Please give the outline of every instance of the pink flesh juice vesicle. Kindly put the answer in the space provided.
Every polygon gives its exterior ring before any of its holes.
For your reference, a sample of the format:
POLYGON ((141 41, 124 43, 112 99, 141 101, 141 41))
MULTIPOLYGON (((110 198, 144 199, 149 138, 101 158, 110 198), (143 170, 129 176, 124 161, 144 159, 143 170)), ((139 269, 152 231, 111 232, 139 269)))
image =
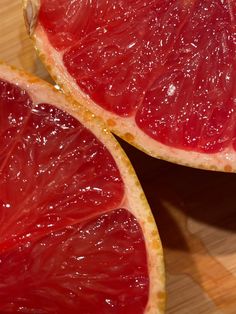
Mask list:
POLYGON ((8 82, 0 80, 0 234, 0 313, 98 313, 143 313, 148 299, 149 283, 146 251, 142 231, 134 216, 125 209, 120 207, 124 194, 124 185, 114 160, 103 144, 74 118, 50 104, 34 104, 27 92, 8 82))
POLYGON ((205 0, 155 0, 144 2, 140 0, 99 1, 41 0, 39 19, 47 34, 52 46, 63 53, 64 64, 81 89, 90 95, 91 99, 104 108, 121 116, 133 116, 140 129, 159 142, 177 148, 209 153, 216 153, 231 145, 236 149, 235 131, 236 87, 236 1, 205 0))

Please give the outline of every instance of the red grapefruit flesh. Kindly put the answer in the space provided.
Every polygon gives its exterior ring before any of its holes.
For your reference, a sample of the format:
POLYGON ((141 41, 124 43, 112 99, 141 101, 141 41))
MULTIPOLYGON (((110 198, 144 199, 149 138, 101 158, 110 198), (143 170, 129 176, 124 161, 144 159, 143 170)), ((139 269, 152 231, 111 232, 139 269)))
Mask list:
POLYGON ((130 164, 119 146, 114 139, 91 114, 72 102, 47 84, 23 73, 14 71, 6 66, 0 65, 0 240, 0 313, 7 313, 123 313, 163 313, 163 265, 161 247, 154 221, 130 164))
POLYGON ((234 1, 172 0, 154 0, 146 2, 138 0, 103 1, 41 0, 38 8, 37 23, 29 15, 29 3, 37 7, 36 1, 25 1, 27 21, 31 23, 31 29, 38 49, 53 76, 65 91, 69 92, 80 101, 106 120, 113 131, 136 146, 154 156, 198 167, 226 170, 236 170, 235 150, 236 146, 235 115, 236 83, 236 6, 234 1))

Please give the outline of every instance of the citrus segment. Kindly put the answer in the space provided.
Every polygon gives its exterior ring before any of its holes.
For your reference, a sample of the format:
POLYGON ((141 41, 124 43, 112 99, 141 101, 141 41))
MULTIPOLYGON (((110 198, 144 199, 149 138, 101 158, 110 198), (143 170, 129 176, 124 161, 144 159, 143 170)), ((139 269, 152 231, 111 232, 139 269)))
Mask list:
MULTIPOLYGON (((137 124, 151 136, 169 146, 209 153, 216 153, 228 147, 234 141, 235 133, 232 121, 234 119, 236 82, 234 78, 236 71, 236 49, 234 39, 235 26, 231 20, 229 3, 223 3, 219 1, 196 1, 194 10, 190 15, 173 46, 173 50, 167 54, 164 62, 165 70, 163 74, 158 76, 148 90, 136 117, 137 124)), ((233 13, 236 16, 236 9, 233 13)))
POLYGON ((127 159, 114 139, 89 112, 67 99, 49 85, 28 76, 22 72, 18 73, 0 64, 0 107, 1 115, 0 134, 2 151, 0 162, 0 282, 0 312, 9 313, 21 312, 28 313, 115 313, 162 313, 163 301, 156 298, 157 293, 163 290, 162 258, 160 243, 153 220, 150 221, 150 212, 127 159), (153 242, 157 243, 157 247, 152 246, 153 242))
MULTIPOLYGON (((27 115, 25 119, 21 116, 23 123, 15 126, 18 130, 18 135, 12 141, 12 146, 2 163, 0 186, 2 203, 5 204, 5 209, 2 213, 3 217, 9 217, 1 229, 1 248, 10 241, 17 243, 27 239, 27 234, 35 236, 50 230, 54 230, 68 223, 72 224, 99 212, 103 212, 120 204, 124 193, 123 183, 116 165, 110 154, 98 140, 74 118, 51 105, 45 104, 36 104, 32 109, 28 107, 27 115), (14 228, 14 237, 10 236, 14 228), (14 209, 14 215, 11 214, 14 209)), ((8 97, 13 99, 18 107, 9 105, 5 110, 6 117, 17 116, 14 110, 21 106, 21 102, 18 103, 18 95, 12 89, 8 97)), ((32 100, 26 96, 26 92, 22 91, 24 98, 23 108, 26 108, 29 103, 32 107, 32 100)))
POLYGON ((0 113, 1 111, 0 120, 0 161, 1 163, 0 170, 3 166, 4 160, 5 160, 12 145, 14 140, 17 136, 19 129, 24 123, 25 117, 29 114, 30 106, 32 105, 31 101, 26 92, 21 90, 20 88, 5 81, 0 80, 0 113), (9 97, 9 95, 13 95, 13 97, 9 97), (17 102, 15 101, 15 97, 17 98, 17 102), (11 111, 8 109, 11 108, 11 111))
POLYGON ((124 209, 118 209, 87 221, 49 233, 35 242, 30 236, 26 246, 19 246, 1 255, 0 272, 1 285, 0 292, 0 307, 1 311, 13 313, 19 312, 28 313, 102 313, 120 313, 124 314, 137 313, 143 313, 148 299, 148 276, 146 259, 144 253, 145 247, 140 228, 134 217, 124 209))
POLYGON ((208 1, 197 0, 187 1, 173 0, 169 1, 155 0, 147 2, 136 0, 113 2, 115 1, 78 1, 64 0, 58 1, 40 0, 39 13, 34 35, 38 49, 49 69, 63 88, 100 115, 107 121, 114 120, 112 130, 125 139, 126 132, 134 135, 133 144, 155 156, 199 166, 208 158, 208 167, 222 168, 226 165, 225 155, 235 150, 235 134, 234 119, 235 103, 236 43, 235 39, 236 15, 236 6, 233 1, 222 1, 218 0, 208 1), (195 152, 195 158, 184 152, 195 152), (52 65, 57 63, 57 69, 52 65), (83 95, 89 95, 89 99, 83 95), (218 156, 220 160, 217 166, 218 156))

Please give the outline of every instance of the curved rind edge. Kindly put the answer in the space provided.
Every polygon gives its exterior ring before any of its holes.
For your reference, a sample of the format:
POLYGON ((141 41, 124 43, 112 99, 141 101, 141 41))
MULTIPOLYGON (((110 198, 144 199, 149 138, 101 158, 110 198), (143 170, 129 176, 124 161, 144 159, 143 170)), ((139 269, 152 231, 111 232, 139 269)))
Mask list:
POLYGON ((154 140, 138 128, 133 118, 127 118, 119 117, 112 113, 107 111, 96 104, 78 88, 75 80, 69 75, 64 66, 59 53, 51 46, 41 26, 38 25, 32 37, 33 43, 40 59, 43 63, 53 79, 65 93, 76 100, 85 107, 101 118, 111 131, 124 140, 136 148, 153 157, 173 163, 193 168, 213 171, 230 172, 236 172, 236 152, 230 149, 214 154, 209 154, 183 150, 167 146, 154 140))
MULTIPOLYGON (((31 97, 39 92, 44 97, 46 102, 51 99, 56 99, 56 106, 67 112, 76 118, 84 125, 93 132, 98 139, 104 144, 113 157, 117 164, 126 188, 125 194, 127 198, 130 212, 137 218, 143 231, 146 245, 149 248, 153 250, 147 250, 149 271, 150 275, 151 287, 149 295, 149 300, 145 314, 160 314, 164 313, 166 300, 165 285, 165 277, 163 251, 159 234, 151 210, 135 172, 128 158, 120 145, 108 129, 102 120, 82 105, 78 103, 72 98, 57 90, 51 84, 24 71, 13 66, 9 66, 0 60, 0 77, 7 79, 8 76, 12 78, 22 87, 29 91, 31 97)), ((39 100, 44 101, 44 99, 39 100)))

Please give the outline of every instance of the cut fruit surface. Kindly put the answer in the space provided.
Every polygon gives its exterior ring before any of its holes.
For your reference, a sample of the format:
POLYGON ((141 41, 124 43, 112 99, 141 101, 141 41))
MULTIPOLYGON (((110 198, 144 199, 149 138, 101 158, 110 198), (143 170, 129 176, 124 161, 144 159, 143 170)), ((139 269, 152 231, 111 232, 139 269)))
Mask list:
POLYGON ((155 223, 133 169, 120 146, 97 118, 48 84, 24 73, 0 64, 0 71, 0 247, 0 313, 7 313, 114 313, 163 313, 164 303, 164 282, 162 252, 161 245, 155 223))
POLYGON ((25 0, 25 16, 40 55, 54 78, 62 88, 103 118, 114 132, 132 144, 152 155, 172 161, 197 167, 230 171, 236 171, 235 143, 236 133, 235 129, 236 75, 236 6, 234 1, 173 0, 169 1, 155 0, 144 2, 139 0, 101 1, 43 0, 39 1, 25 0), (32 15, 32 7, 36 13, 32 15))

